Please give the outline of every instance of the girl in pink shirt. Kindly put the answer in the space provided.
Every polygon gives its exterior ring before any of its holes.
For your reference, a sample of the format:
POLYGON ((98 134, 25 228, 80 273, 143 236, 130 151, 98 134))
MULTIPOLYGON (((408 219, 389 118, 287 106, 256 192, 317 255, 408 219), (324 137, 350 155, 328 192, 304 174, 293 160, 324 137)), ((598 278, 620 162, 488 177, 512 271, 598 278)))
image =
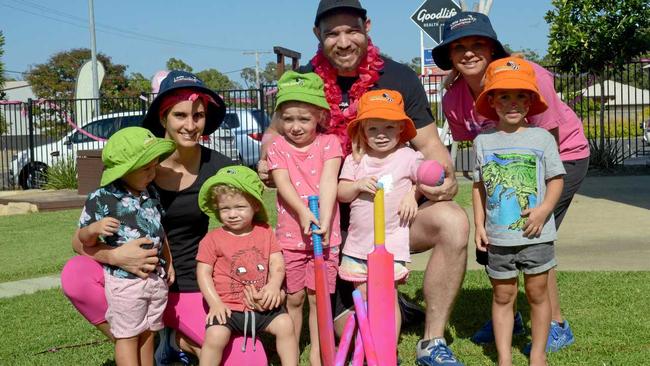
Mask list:
POLYGON ((320 228, 314 232, 323 236, 323 255, 328 268, 328 284, 330 293, 334 293, 338 265, 339 245, 341 241, 338 206, 336 202, 337 178, 341 163, 342 153, 341 144, 336 136, 320 133, 321 127, 327 122, 329 106, 325 98, 322 79, 314 73, 301 74, 289 70, 278 81, 277 105, 273 121, 281 134, 276 136, 268 148, 267 161, 273 180, 278 188, 276 238, 282 249, 286 266, 287 310, 293 321, 296 335, 301 336, 303 305, 306 294, 310 304, 309 323, 311 343, 310 359, 312 364, 319 364, 320 357, 317 322, 314 271, 314 259, 310 227, 313 222, 320 228), (307 205, 309 195, 318 195, 320 204, 318 221, 307 205))
MULTIPOLYGON (((346 157, 340 176, 337 196, 340 202, 351 202, 350 223, 339 271, 340 278, 353 282, 365 297, 367 277, 367 255, 374 249, 373 240, 373 196, 379 183, 383 184, 385 195, 385 211, 386 249, 394 255, 394 277, 396 282, 403 282, 409 273, 405 263, 410 261, 409 250, 409 226, 417 212, 418 206, 415 185, 417 169, 423 158, 422 154, 405 145, 417 134, 413 121, 404 112, 402 95, 398 92, 390 90, 375 90, 366 93, 360 99, 357 117, 348 124, 348 133, 352 141, 352 154, 346 157)), ((396 328, 398 337, 401 322, 399 308, 395 300, 396 328)))

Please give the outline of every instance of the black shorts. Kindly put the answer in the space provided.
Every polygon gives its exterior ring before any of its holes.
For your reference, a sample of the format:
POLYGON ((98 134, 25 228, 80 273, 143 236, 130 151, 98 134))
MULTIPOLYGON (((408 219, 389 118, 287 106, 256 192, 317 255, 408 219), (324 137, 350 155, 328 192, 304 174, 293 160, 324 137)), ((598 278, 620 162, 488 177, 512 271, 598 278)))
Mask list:
MULTIPOLYGON (((254 324, 256 333, 258 333, 265 330, 272 321, 278 316, 287 312, 283 306, 263 312, 246 311, 246 312, 232 311, 231 315, 223 326, 225 326, 231 330, 231 332, 238 334, 244 334, 245 326, 249 329, 246 333, 251 334, 253 325, 254 324), (246 316, 248 317, 247 324, 246 323, 246 316)), ((206 324, 206 329, 211 326, 220 325, 215 317, 211 320, 213 321, 206 324)))

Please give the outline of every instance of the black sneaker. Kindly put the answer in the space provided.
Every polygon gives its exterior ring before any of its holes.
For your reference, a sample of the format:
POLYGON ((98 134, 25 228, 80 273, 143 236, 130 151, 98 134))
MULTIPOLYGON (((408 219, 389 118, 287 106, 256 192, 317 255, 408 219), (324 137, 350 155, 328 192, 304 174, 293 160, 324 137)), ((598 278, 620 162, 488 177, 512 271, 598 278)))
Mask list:
POLYGON ((418 305, 414 303, 407 301, 403 294, 398 293, 398 302, 402 320, 402 326, 406 327, 418 324, 423 324, 425 320, 425 311, 418 305))

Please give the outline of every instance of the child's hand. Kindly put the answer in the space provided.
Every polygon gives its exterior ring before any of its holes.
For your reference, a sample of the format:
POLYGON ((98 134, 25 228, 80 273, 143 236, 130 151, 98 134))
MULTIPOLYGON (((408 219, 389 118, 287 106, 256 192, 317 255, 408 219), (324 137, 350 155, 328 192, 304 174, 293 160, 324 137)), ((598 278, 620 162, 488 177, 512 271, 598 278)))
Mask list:
POLYGON ((208 313, 206 317, 206 324, 217 324, 224 325, 231 316, 231 311, 224 303, 220 301, 216 306, 211 306, 208 313))
POLYGON ((476 248, 480 251, 486 252, 487 250, 488 244, 488 240, 486 231, 484 226, 480 225, 482 226, 477 226, 475 230, 475 240, 476 248))
POLYGON ((409 226, 414 219, 417 213, 418 209, 418 205, 416 200, 414 191, 410 191, 405 194, 401 201, 398 212, 400 219, 400 226, 409 226))
POLYGON ((322 239, 322 246, 325 247, 329 246, 330 228, 328 223, 323 222, 321 227, 317 228, 319 229, 313 230, 313 233, 321 235, 322 239))
POLYGON ((244 288, 244 299, 246 304, 249 309, 256 311, 263 311, 263 310, 260 304, 262 297, 261 293, 257 291, 257 289, 252 285, 246 285, 244 288))
POLYGON ((356 188, 359 192, 360 193, 368 193, 373 195, 376 193, 377 187, 377 177, 373 176, 369 176, 371 177, 365 177, 355 181, 356 188))
POLYGON ((282 297, 280 288, 276 286, 270 284, 266 284, 260 291, 261 297, 259 303, 264 310, 270 310, 276 308, 282 304, 282 297))
POLYGON ((311 224, 313 223, 317 226, 321 226, 318 220, 315 216, 305 205, 299 214, 299 219, 300 225, 303 229, 303 233, 306 235, 311 235, 311 224))
POLYGON ((168 262, 167 267, 165 270, 167 282, 168 287, 169 286, 173 284, 175 280, 175 270, 171 262, 168 262))
POLYGON ((90 225, 90 230, 91 228, 93 234, 99 236, 105 236, 103 237, 111 236, 119 230, 120 225, 120 221, 114 218, 110 217, 106 217, 90 225))
POLYGON ((544 224, 550 213, 540 207, 536 208, 528 209, 522 211, 521 216, 524 217, 528 217, 528 218, 523 228, 524 231, 523 236, 530 238, 540 237, 544 224))

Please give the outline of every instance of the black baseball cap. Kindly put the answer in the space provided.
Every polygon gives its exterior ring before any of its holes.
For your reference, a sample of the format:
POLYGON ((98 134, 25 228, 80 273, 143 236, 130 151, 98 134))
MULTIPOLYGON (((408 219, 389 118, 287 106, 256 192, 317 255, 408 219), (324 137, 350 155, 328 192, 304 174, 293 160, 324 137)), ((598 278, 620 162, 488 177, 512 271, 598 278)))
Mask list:
POLYGON ((489 19, 485 14, 476 12, 461 12, 445 21, 442 34, 442 42, 433 49, 432 53, 435 64, 443 70, 448 70, 452 68, 452 65, 449 54, 449 44, 461 38, 472 36, 478 36, 488 38, 492 40, 494 44, 494 54, 493 59, 497 59, 509 56, 502 44, 498 41, 496 32, 494 30, 489 19))
POLYGON ((158 137, 164 137, 165 131, 160 122, 159 110, 163 99, 174 90, 182 88, 193 89, 206 94, 213 98, 216 104, 208 103, 207 109, 205 126, 203 131, 203 135, 209 135, 216 131, 224 119, 226 110, 225 104, 222 98, 215 92, 209 88, 194 74, 180 70, 173 70, 163 79, 160 85, 159 92, 156 97, 152 102, 143 121, 143 127, 149 130, 158 137))
POLYGON ((320 20, 329 13, 339 9, 346 9, 358 14, 365 22, 366 18, 366 9, 363 8, 358 0, 321 0, 318 7, 314 23, 315 26, 318 27, 320 20))

